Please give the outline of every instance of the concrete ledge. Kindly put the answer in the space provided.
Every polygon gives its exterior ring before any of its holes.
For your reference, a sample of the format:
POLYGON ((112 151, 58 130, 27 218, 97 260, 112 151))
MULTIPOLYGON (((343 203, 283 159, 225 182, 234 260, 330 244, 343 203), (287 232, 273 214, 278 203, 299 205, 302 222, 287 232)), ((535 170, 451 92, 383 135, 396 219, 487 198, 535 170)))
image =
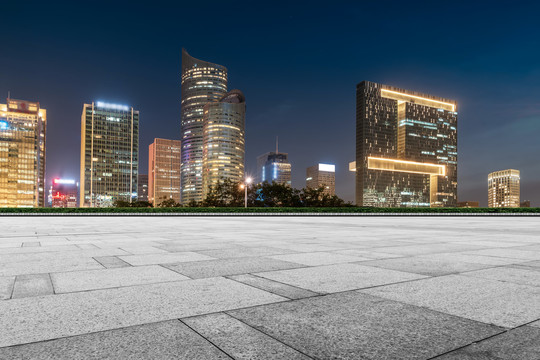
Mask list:
POLYGON ((60 216, 188 216, 192 217, 209 216, 217 217, 226 216, 238 216, 242 217, 247 216, 292 216, 296 217, 301 216, 307 217, 316 216, 343 216, 347 217, 368 216, 455 216, 536 216, 540 216, 540 213, 316 213, 252 213, 195 213, 116 213, 111 213, 0 213, 0 216, 47 216, 51 217, 60 216))

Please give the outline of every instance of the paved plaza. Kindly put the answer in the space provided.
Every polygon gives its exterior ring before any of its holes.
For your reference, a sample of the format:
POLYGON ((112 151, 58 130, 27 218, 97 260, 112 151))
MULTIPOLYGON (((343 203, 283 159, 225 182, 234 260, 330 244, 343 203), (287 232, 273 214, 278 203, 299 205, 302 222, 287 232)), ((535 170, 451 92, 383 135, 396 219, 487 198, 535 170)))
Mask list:
POLYGON ((252 217, 182 217, 160 216, 120 217, 54 216, 48 217, 0 217, 0 359, 367 359, 438 359, 442 360, 483 359, 540 360, 540 217, 424 217, 358 216, 342 217, 296 217, 274 216, 252 217))

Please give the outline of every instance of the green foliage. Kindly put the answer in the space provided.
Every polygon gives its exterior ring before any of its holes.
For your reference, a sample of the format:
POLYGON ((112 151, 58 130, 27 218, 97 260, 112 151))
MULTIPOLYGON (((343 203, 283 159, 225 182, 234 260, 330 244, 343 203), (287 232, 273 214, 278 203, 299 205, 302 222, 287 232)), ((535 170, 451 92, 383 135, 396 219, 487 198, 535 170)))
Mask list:
POLYGON ((118 208, 134 207, 139 208, 143 208, 152 207, 152 203, 151 203, 147 201, 134 201, 130 203, 129 201, 117 200, 114 202, 114 206, 118 208))
POLYGON ((173 199, 168 199, 163 201, 158 205, 161 208, 168 208, 178 207, 182 206, 173 199))

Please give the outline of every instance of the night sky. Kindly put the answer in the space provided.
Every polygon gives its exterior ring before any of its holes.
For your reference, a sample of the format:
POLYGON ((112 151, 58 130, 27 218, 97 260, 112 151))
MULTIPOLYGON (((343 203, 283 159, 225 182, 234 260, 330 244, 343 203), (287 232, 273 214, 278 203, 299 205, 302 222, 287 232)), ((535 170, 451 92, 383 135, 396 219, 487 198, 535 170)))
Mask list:
POLYGON ((355 87, 359 81, 368 80, 458 100, 458 175, 459 201, 477 200, 487 207, 487 174, 492 171, 513 168, 521 171, 521 198, 540 206, 540 32, 538 23, 539 3, 512 2, 499 6, 494 2, 406 2, 402 1, 366 2, 328 2, 329 6, 316 6, 317 2, 285 2, 193 1, 186 5, 151 2, 115 5, 111 2, 72 2, 54 5, 44 1, 35 3, 10 1, 1 4, 2 40, 0 44, 0 102, 4 102, 9 90, 12 98, 37 101, 48 111, 47 157, 47 180, 56 177, 79 178, 80 122, 83 103, 99 100, 133 106, 140 111, 140 142, 141 174, 148 171, 148 146, 155 137, 180 138, 180 71, 182 46, 194 57, 226 66, 229 71, 229 89, 237 88, 245 92, 247 105, 246 159, 247 171, 254 174, 257 155, 275 149, 275 137, 279 135, 280 151, 288 152, 293 169, 293 187, 305 187, 305 168, 321 162, 336 163, 336 189, 338 196, 354 201, 354 174, 348 172, 348 162, 355 159, 355 87))

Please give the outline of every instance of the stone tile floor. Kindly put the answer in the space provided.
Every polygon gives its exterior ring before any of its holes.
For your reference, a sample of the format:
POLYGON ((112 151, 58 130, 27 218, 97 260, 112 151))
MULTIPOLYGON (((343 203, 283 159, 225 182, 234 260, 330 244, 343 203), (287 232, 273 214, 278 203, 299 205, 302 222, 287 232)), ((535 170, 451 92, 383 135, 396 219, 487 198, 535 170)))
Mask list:
POLYGON ((374 359, 479 359, 540 360, 540 217, 155 217, 75 217, 0 217, 0 359, 374 359))

